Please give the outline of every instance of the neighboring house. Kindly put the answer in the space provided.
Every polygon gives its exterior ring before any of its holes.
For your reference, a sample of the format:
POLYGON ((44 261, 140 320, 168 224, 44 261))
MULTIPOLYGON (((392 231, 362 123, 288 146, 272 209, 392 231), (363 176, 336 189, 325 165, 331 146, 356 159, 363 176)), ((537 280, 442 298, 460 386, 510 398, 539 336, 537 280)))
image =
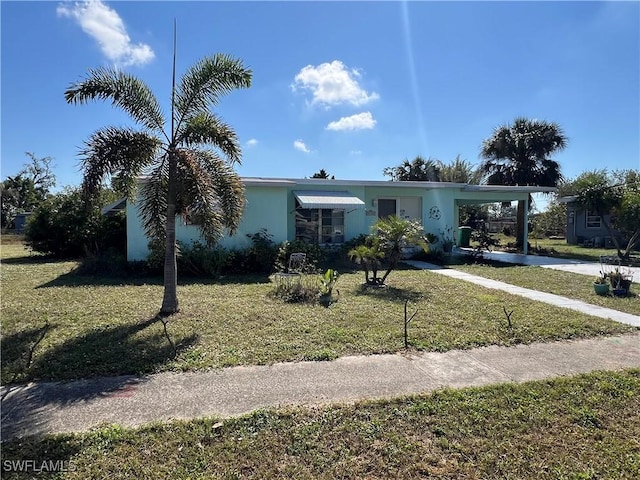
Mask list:
POLYGON ((17 213, 13 221, 15 231, 18 233, 22 233, 23 232, 29 217, 32 215, 32 212, 26 212, 22 213, 17 213))
MULTIPOLYGON (((567 218, 566 239, 568 244, 582 245, 596 247, 614 247, 609 231, 606 228, 603 219, 599 216, 597 212, 586 210, 576 203, 577 196, 568 196, 559 198, 559 201, 567 204, 567 218)), ((611 220, 611 214, 606 214, 604 219, 610 224, 611 220)), ((619 240, 622 240, 622 236, 614 229, 613 232, 619 240)))
MULTIPOLYGON (((224 237, 219 244, 225 247, 242 249, 250 245, 250 239, 246 236, 266 229, 276 243, 298 239, 324 245, 338 245, 359 235, 370 233, 370 228, 377 219, 390 215, 419 220, 427 231, 439 236, 446 228, 458 226, 458 206, 468 204, 477 204, 523 200, 527 202, 530 193, 556 191, 549 187, 474 185, 441 182, 310 179, 243 178, 247 202, 237 235, 224 237)), ((148 240, 145 236, 135 203, 126 202, 127 228, 127 260, 144 260, 148 254, 148 240)), ((177 221, 177 239, 187 243, 200 239, 199 229, 179 217, 177 221)))

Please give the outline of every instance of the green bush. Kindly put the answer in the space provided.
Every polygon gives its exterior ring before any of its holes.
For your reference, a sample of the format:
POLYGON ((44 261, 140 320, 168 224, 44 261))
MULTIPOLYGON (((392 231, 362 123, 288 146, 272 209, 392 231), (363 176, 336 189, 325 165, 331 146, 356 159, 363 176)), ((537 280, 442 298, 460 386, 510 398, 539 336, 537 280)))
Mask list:
POLYGON ((112 249, 124 253, 126 242, 126 224, 124 215, 105 216, 100 213, 100 206, 109 203, 116 198, 114 193, 106 190, 102 192, 98 201, 92 205, 87 203, 80 189, 66 189, 61 193, 53 195, 39 205, 29 218, 25 230, 25 240, 27 245, 35 251, 61 258, 75 258, 91 255, 98 255, 112 249))
POLYGON ((290 303, 316 303, 321 292, 321 285, 318 277, 314 275, 303 275, 291 277, 280 277, 276 276, 274 289, 270 293, 271 297, 279 298, 285 302, 290 303))
POLYGON ((282 272, 287 270, 290 255, 297 252, 306 254, 305 271, 310 272, 317 272, 319 264, 325 261, 327 254, 318 244, 312 244, 299 240, 282 242, 279 246, 275 258, 275 271, 282 272))
POLYGON ((178 242, 179 247, 178 266, 179 271, 185 274, 200 277, 209 277, 218 278, 228 270, 227 265, 229 258, 229 254, 226 249, 218 247, 208 247, 200 242, 196 241, 189 245, 178 242))
MULTIPOLYGON (((247 235, 251 240, 251 246, 242 250, 228 249, 218 246, 208 246, 198 241, 189 244, 178 241, 178 272, 185 275, 216 278, 228 274, 267 274, 272 271, 277 249, 269 234, 264 229, 254 234, 247 235)), ((151 273, 162 273, 164 264, 165 246, 163 241, 151 240, 148 245, 149 251, 146 261, 146 269, 151 273)))

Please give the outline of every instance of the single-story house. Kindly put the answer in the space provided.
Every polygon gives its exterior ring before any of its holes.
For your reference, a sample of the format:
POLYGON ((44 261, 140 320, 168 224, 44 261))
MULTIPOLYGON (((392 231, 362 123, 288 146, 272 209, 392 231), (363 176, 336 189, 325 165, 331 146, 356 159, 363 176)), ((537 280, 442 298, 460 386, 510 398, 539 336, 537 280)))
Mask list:
POLYGON ((27 222, 29 218, 34 212, 24 212, 22 213, 17 213, 13 221, 14 228, 17 233, 21 233, 24 231, 27 222))
MULTIPOLYGON (((238 231, 234 236, 228 236, 219 241, 222 247, 242 249, 250 245, 248 235, 265 229, 276 243, 298 239, 324 245, 336 245, 363 234, 370 233, 370 228, 377 219, 390 215, 419 220, 426 231, 437 235, 449 228, 453 229, 454 238, 459 223, 458 212, 460 205, 515 201, 523 200, 528 203, 529 194, 537 192, 553 192, 555 188, 545 187, 478 185, 460 183, 408 181, 309 179, 263 178, 246 177, 242 179, 245 186, 246 206, 238 231)), ((145 236, 135 203, 126 202, 127 230, 127 257, 129 261, 144 260, 148 254, 148 240, 145 236)), ((188 243, 201 238, 197 226, 187 224, 180 216, 176 221, 176 234, 178 240, 188 243)))
MULTIPOLYGON (((566 203, 567 207, 567 218, 566 239, 568 244, 580 245, 596 247, 613 247, 613 243, 609 232, 606 228, 603 220, 606 220, 610 225, 611 219, 611 214, 606 214, 604 219, 595 211, 586 210, 576 202, 577 196, 566 196, 559 199, 560 202, 566 203)), ((612 230, 618 239, 622 241, 622 236, 616 230, 612 230)))

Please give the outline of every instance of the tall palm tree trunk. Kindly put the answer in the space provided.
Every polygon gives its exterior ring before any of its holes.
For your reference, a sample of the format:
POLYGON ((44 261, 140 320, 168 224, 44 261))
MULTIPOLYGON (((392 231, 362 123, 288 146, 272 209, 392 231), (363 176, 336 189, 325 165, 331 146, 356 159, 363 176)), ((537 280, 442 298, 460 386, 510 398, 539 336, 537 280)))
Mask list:
POLYGON ((176 246, 176 233, 175 222, 177 161, 174 154, 170 152, 169 157, 168 192, 168 196, 166 222, 166 237, 165 250, 164 273, 164 288, 163 299, 160 313, 166 315, 177 313, 179 311, 177 293, 177 269, 176 246))

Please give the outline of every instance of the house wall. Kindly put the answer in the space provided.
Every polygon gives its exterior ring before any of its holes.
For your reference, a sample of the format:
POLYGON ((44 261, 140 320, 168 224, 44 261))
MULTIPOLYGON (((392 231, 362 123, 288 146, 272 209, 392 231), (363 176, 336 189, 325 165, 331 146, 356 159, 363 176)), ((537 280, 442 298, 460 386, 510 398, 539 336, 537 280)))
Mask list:
MULTIPOLYGON (((591 227, 587 227, 587 218, 586 211, 579 207, 573 203, 567 203, 567 227, 566 238, 568 244, 581 244, 585 241, 590 242, 594 242, 594 246, 611 246, 610 234, 602 221, 600 228, 591 227)), ((611 215, 604 215, 607 222, 611 221, 611 215)))
MULTIPOLYGON (((347 191, 364 201, 366 205, 345 210, 344 225, 344 239, 349 240, 361 234, 367 234, 378 218, 378 199, 383 198, 397 199, 397 211, 404 209, 408 216, 417 216, 426 231, 439 236, 450 228, 453 239, 457 237, 458 215, 458 206, 462 204, 484 203, 504 201, 523 200, 527 198, 527 193, 514 192, 464 191, 456 187, 437 188, 421 187, 406 187, 378 185, 318 183, 301 185, 294 185, 291 181, 271 185, 246 185, 246 207, 237 233, 233 236, 226 236, 219 242, 222 247, 242 249, 250 245, 250 240, 246 235, 256 233, 264 229, 272 236, 272 240, 277 243, 295 239, 295 199, 292 191, 314 190, 331 191, 347 191)), ((145 260, 148 254, 148 241, 143 232, 136 205, 127 201, 127 260, 145 260)), ((176 220, 176 234, 178 240, 187 243, 200 239, 199 229, 192 225, 185 225, 182 217, 176 220)))
MULTIPOLYGON (((272 235, 275 242, 279 243, 287 239, 287 217, 280 212, 287 211, 287 189, 282 187, 262 187, 252 186, 246 188, 246 204, 244 213, 237 232, 234 236, 226 236, 221 239, 220 245, 226 248, 236 248, 241 249, 250 245, 250 239, 246 236, 265 229, 272 235)), ((149 254, 148 241, 139 218, 137 205, 127 202, 126 211, 127 233, 127 261, 145 260, 149 254)), ((176 222, 176 240, 186 243, 191 243, 197 240, 201 240, 201 235, 198 227, 194 225, 187 225, 182 217, 177 217, 176 222)))

